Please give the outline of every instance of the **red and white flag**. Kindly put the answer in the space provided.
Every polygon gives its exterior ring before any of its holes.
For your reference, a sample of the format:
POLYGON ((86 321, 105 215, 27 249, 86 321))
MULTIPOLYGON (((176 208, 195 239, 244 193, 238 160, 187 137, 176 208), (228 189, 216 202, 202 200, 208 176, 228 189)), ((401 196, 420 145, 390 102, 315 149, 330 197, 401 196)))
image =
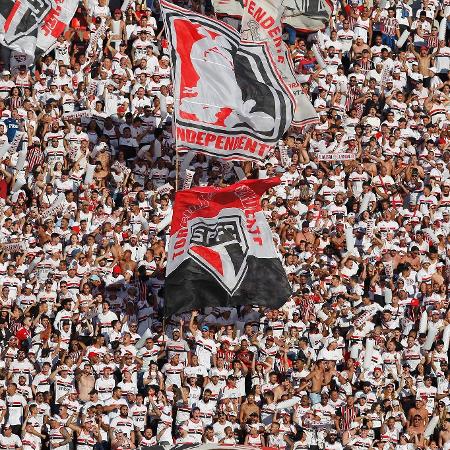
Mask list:
POLYGON ((166 315, 202 308, 206 306, 233 306, 245 304, 263 305, 273 308, 281 307, 291 295, 291 289, 280 260, 277 256, 271 231, 260 205, 262 194, 270 188, 280 183, 279 177, 263 180, 245 180, 225 188, 205 187, 180 191, 176 194, 171 228, 166 272, 165 299, 166 315))
POLYGON ((244 0, 241 30, 241 37, 246 40, 258 42, 262 41, 267 42, 285 82, 290 88, 293 93, 296 105, 293 118, 292 125, 300 127, 314 124, 319 122, 318 114, 308 98, 304 93, 301 85, 297 78, 291 57, 287 47, 282 38, 282 21, 283 8, 281 8, 279 3, 274 0, 244 0))
POLYGON ((34 57, 36 53, 44 53, 55 43, 57 38, 62 34, 74 15, 79 2, 78 0, 0 0, 0 44, 18 52, 27 54, 34 57))
POLYGON ((292 93, 277 68, 267 43, 241 42, 239 32, 224 23, 181 8, 162 0, 161 7, 171 49, 170 53, 174 75, 174 90, 177 145, 179 149, 191 149, 221 158, 263 160, 268 152, 286 132, 292 121, 295 102, 292 93))
MULTIPOLYGON (((333 4, 331 0, 283 0, 278 8, 282 13, 282 23, 291 26, 301 32, 308 33, 326 29, 333 11, 333 4)), ((213 0, 214 9, 217 15, 221 16, 242 17, 244 13, 244 8, 249 6, 257 11, 259 7, 254 0, 213 0)))

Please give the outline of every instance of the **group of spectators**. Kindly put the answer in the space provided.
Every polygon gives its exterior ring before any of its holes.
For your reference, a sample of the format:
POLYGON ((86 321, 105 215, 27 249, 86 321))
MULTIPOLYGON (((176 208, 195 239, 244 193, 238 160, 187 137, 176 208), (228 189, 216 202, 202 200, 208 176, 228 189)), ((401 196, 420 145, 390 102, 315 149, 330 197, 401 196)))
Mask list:
MULTIPOLYGON (((83 0, 71 24, 50 51, 35 61, 18 52, 0 48, 0 450, 117 450, 186 443, 224 443, 283 449, 450 450, 449 290, 450 274, 450 92, 449 1, 336 1, 329 26, 323 32, 302 35, 288 28, 285 35, 300 80, 321 121, 308 129, 291 129, 263 163, 235 163, 196 154, 186 167, 194 171, 193 186, 224 185, 236 182, 238 164, 247 177, 281 177, 281 184, 263 196, 262 207, 273 232, 274 243, 294 293, 282 309, 274 310, 247 305, 240 308, 207 308, 163 319, 165 266, 169 226, 175 189, 180 187, 185 175, 179 171, 189 154, 176 155, 172 123, 174 102, 168 50, 157 1, 83 0), (312 44, 316 43, 324 63, 316 60, 312 44)), ((211 2, 184 0, 179 5, 213 15, 211 2)))

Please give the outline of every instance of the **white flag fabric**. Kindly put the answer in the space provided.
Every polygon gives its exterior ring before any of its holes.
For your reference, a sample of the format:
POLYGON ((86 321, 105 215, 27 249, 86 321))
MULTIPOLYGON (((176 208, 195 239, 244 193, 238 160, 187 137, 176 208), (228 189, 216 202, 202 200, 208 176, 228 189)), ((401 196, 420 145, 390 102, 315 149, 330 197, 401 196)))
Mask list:
POLYGON ((325 29, 328 24, 333 11, 333 4, 331 0, 283 0, 282 3, 284 7, 283 16, 283 22, 301 32, 314 32, 325 29))
POLYGON ((194 150, 221 158, 236 159, 264 160, 268 152, 284 134, 292 123, 295 101, 291 91, 283 79, 267 43, 261 42, 243 42, 236 30, 222 22, 179 7, 161 0, 161 8, 170 46, 170 53, 174 75, 174 102, 176 122, 176 136, 178 150, 194 150))
POLYGON ((268 43, 274 58, 286 84, 289 86, 294 96, 296 104, 292 125, 302 127, 319 122, 318 114, 306 95, 302 92, 301 85, 297 79, 289 51, 282 38, 282 24, 281 22, 283 10, 278 0, 243 0, 244 7, 242 18, 241 35, 243 40, 258 42, 263 41, 268 43))
POLYGON ((5 46, 13 50, 33 56, 43 53, 51 47, 62 33, 73 17, 76 11, 78 4, 78 0, 0 0, 0 43, 5 46))
MULTIPOLYGON (((283 12, 282 23, 291 26, 299 31, 307 33, 325 29, 328 24, 333 11, 332 0, 283 0, 280 8, 283 12)), ((243 16, 245 2, 250 0, 213 0, 214 10, 218 16, 229 16, 238 18, 243 16)))

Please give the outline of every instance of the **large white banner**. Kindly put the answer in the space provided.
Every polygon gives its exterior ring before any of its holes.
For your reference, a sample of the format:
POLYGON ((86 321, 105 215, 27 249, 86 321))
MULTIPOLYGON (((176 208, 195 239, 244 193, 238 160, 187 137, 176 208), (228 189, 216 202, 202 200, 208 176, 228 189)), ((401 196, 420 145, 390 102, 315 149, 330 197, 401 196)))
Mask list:
POLYGON ((38 52, 43 53, 53 45, 69 23, 74 15, 79 2, 76 0, 0 0, 0 43, 13 50, 33 56, 38 52))
POLYGON ((274 58, 286 84, 289 86, 294 96, 296 104, 292 125, 301 127, 319 122, 318 115, 315 109, 308 98, 303 92, 300 84, 297 79, 291 59, 290 54, 282 38, 282 24, 281 22, 283 10, 278 2, 274 0, 243 0, 243 11, 241 31, 241 35, 243 40, 259 42, 263 41, 268 43, 272 51, 274 58))
MULTIPOLYGON (((306 32, 313 32, 325 29, 329 22, 333 9, 331 0, 284 0, 278 8, 282 13, 282 23, 291 26, 299 31, 306 32)), ((229 16, 238 18, 243 16, 244 10, 242 0, 213 0, 215 12, 220 16, 229 16)), ((259 5, 255 8, 258 12, 259 5)))

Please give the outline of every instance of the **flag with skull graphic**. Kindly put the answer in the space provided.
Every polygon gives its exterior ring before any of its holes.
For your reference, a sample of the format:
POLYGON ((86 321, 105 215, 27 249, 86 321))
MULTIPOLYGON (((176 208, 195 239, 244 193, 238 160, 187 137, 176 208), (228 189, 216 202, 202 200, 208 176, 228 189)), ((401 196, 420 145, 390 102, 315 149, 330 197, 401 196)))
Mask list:
POLYGON ((176 194, 169 246, 165 290, 165 307, 167 315, 202 308, 206 306, 221 306, 226 307, 247 304, 261 305, 276 308, 282 306, 290 295, 291 289, 280 260, 277 258, 271 231, 260 205, 262 193, 279 183, 278 177, 264 180, 245 180, 225 188, 203 187, 180 191, 176 194))

